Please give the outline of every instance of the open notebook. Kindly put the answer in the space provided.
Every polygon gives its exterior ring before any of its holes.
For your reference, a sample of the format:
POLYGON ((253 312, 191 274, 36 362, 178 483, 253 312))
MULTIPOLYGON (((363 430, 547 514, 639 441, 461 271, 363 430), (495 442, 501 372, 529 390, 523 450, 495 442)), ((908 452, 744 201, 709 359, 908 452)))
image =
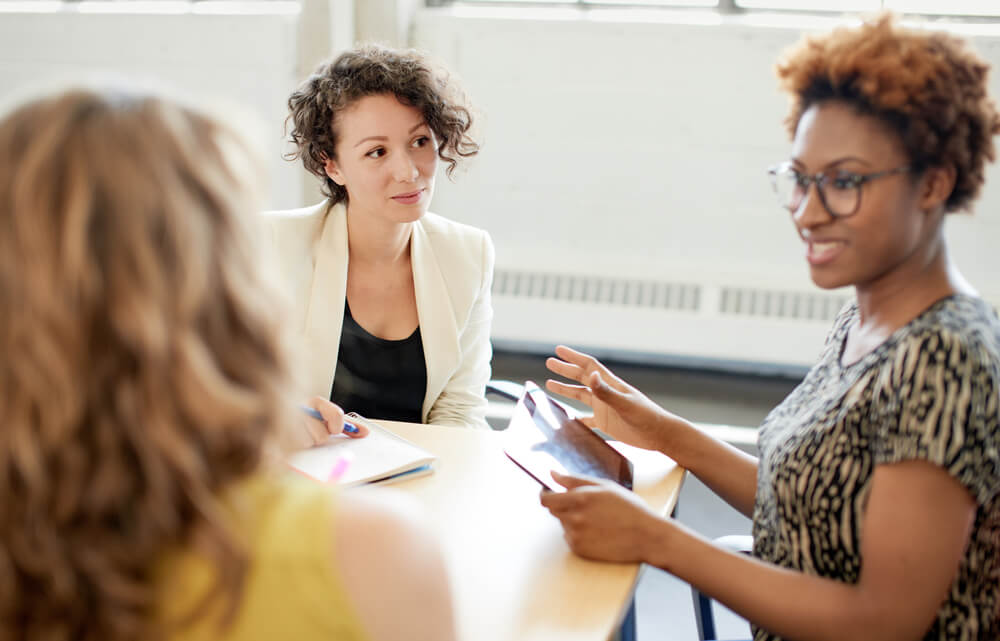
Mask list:
POLYGON ((339 435, 331 437, 329 443, 298 452, 291 456, 288 461, 292 468, 314 479, 326 482, 332 470, 342 456, 349 452, 352 458, 348 467, 337 483, 342 486, 349 486, 375 482, 386 483, 411 478, 430 473, 435 456, 410 442, 355 414, 347 414, 348 421, 362 424, 369 428, 370 434, 364 438, 357 439, 339 435))

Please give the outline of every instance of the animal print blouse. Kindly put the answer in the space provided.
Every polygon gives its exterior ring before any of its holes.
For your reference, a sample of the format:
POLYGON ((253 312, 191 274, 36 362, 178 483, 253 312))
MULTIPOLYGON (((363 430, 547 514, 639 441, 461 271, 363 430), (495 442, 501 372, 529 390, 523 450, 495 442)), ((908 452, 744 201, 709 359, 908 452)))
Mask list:
MULTIPOLYGON (((940 466, 967 488, 978 506, 971 539, 952 586, 924 640, 982 640, 1000 636, 1000 452, 1000 320, 992 308, 979 298, 956 295, 940 300, 859 361, 843 367, 840 362, 849 328, 858 316, 857 305, 849 304, 838 316, 819 361, 795 390, 764 419, 759 438, 760 460, 754 514, 754 555, 779 566, 849 583, 857 582, 861 569, 861 533, 873 471, 877 465, 920 459, 940 466)), ((779 638, 754 626, 754 641, 779 638)))

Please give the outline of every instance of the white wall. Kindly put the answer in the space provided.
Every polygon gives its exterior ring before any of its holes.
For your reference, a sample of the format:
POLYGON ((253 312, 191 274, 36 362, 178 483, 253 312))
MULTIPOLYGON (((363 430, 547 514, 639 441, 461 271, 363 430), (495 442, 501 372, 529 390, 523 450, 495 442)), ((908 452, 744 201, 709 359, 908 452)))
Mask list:
POLYGON ((251 133, 266 155, 271 171, 271 207, 294 207, 315 196, 308 190, 314 180, 305 180, 300 165, 284 161, 280 156, 285 149, 283 130, 287 96, 306 73, 336 46, 344 46, 352 40, 353 26, 344 31, 342 23, 351 21, 351 7, 341 1, 311 0, 300 5, 292 2, 206 3, 200 6, 182 2, 144 3, 141 13, 134 13, 128 3, 0 2, 0 100, 32 87, 109 72, 155 81, 207 101, 235 106, 258 125, 251 133))
MULTIPOLYGON (((540 348, 562 340, 650 360, 672 358, 801 365, 810 362, 829 323, 823 318, 790 319, 775 314, 722 309, 727 292, 738 291, 815 296, 790 221, 774 203, 763 171, 787 155, 783 99, 771 72, 776 57, 806 29, 828 27, 791 17, 769 24, 758 16, 721 18, 710 13, 541 11, 514 18, 516 10, 425 9, 415 0, 309 0, 300 3, 250 2, 233 14, 196 15, 191 7, 171 14, 182 2, 152 3, 165 9, 146 15, 79 12, 76 3, 10 3, 0 0, 0 98, 41 79, 108 69, 155 77, 194 93, 222 97, 258 115, 272 171, 272 207, 294 207, 316 199, 314 179, 281 158, 286 96, 317 61, 350 44, 354 36, 425 48, 446 62, 463 80, 483 114, 484 151, 454 185, 440 179, 433 207, 439 213, 489 229, 496 243, 499 273, 581 274, 658 285, 698 284, 700 293, 697 309, 655 309, 620 304, 624 289, 606 294, 609 301, 567 302, 499 291, 495 299, 497 344, 540 348)), ((967 275, 993 303, 1000 303, 1000 253, 992 250, 1000 228, 1000 175, 992 168, 975 217, 955 216, 948 226, 952 248, 967 275)), ((1000 67, 1000 30, 995 24, 970 27, 975 46, 1000 67)), ((994 91, 1000 96, 1000 78, 993 74, 994 91)))
MULTIPOLYGON (((709 293, 732 287, 812 292, 803 253, 788 217, 774 202, 764 170, 789 155, 783 121, 787 101, 778 91, 772 68, 782 49, 797 41, 806 24, 793 18, 769 25, 757 16, 728 18, 696 13, 659 13, 654 21, 630 19, 622 12, 540 11, 528 20, 515 12, 426 9, 417 14, 412 44, 435 53, 458 74, 486 115, 484 150, 468 173, 453 184, 440 181, 433 206, 440 213, 490 230, 496 243, 498 269, 583 274, 707 284, 709 293)), ((607 305, 588 310, 500 296, 497 303, 497 338, 516 342, 534 334, 540 341, 575 340, 617 350, 806 364, 813 358, 829 322, 816 320, 799 335, 780 321, 755 329, 758 318, 746 318, 724 330, 712 309, 670 316, 632 309, 611 317, 607 305)), ((993 167, 974 217, 957 216, 948 223, 951 246, 966 274, 994 304, 1000 302, 1000 253, 994 249, 1000 230, 1000 176, 993 167)), ((996 66, 1000 66, 1000 29, 986 25, 974 43, 996 66)), ((993 74, 994 92, 1000 96, 1000 78, 993 74)))

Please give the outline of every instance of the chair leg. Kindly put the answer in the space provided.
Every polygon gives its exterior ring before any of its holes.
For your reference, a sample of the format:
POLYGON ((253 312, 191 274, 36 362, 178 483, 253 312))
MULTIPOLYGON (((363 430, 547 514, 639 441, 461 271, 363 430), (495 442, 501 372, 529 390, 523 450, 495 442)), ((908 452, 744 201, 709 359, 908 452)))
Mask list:
POLYGON ((699 641, 704 641, 717 638, 714 623, 714 619, 711 607, 711 600, 692 586, 692 595, 694 603, 695 620, 697 631, 699 641))
POLYGON ((637 641, 636 610, 634 597, 633 598, 625 615, 618 631, 614 637, 615 641, 637 641))

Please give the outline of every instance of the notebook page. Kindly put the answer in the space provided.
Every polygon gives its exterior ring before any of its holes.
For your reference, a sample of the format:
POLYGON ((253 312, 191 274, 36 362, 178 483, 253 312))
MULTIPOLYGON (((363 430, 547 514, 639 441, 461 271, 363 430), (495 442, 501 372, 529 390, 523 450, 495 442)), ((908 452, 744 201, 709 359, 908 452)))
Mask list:
MULTIPOLYGON (((293 468, 313 478, 325 482, 338 459, 346 452, 353 454, 353 459, 338 484, 344 486, 356 485, 380 479, 428 465, 436 459, 432 454, 369 421, 363 423, 371 430, 368 436, 358 439, 339 435, 331 436, 328 443, 310 448, 293 454, 288 461, 293 468)), ((353 416, 347 420, 359 421, 353 416)))

